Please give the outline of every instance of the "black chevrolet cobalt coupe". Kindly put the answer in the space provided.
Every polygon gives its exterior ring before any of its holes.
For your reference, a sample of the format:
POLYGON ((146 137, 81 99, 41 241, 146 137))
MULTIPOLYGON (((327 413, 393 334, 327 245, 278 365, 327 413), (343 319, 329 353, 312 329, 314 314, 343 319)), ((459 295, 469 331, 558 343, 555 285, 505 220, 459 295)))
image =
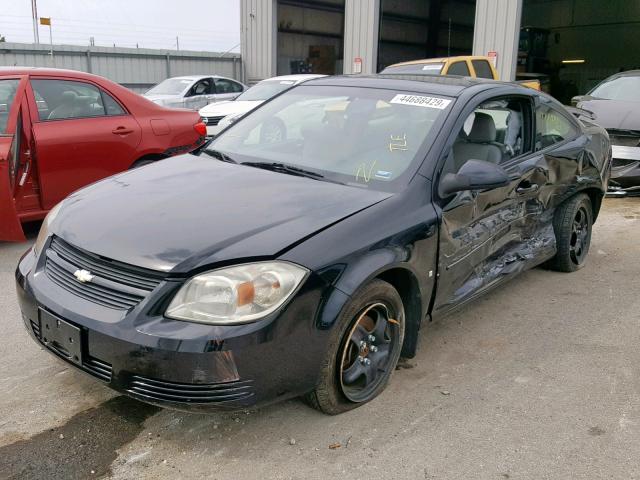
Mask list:
POLYGON ((569 273, 585 265, 592 230, 608 180, 611 150, 606 132, 586 119, 575 118, 549 96, 513 84, 446 77, 387 76, 329 77, 307 82, 272 99, 225 130, 198 155, 177 157, 111 177, 74 193, 50 212, 32 249, 22 259, 15 274, 25 328, 45 349, 113 388, 139 400, 175 408, 197 410, 241 408, 301 395, 325 413, 336 414, 368 402, 384 390, 400 357, 414 356, 421 323, 448 313, 529 268, 542 264, 569 273))

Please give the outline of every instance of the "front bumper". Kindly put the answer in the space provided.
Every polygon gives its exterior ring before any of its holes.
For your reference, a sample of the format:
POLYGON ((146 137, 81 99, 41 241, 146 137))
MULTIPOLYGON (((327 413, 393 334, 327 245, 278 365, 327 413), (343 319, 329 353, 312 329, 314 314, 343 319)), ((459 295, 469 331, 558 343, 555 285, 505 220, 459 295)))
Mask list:
POLYGON ((181 282, 168 280, 161 283, 150 296, 129 310, 117 310, 96 304, 77 296, 50 280, 43 266, 44 260, 37 259, 29 251, 20 262, 16 271, 17 293, 25 326, 33 339, 49 352, 118 391, 141 401, 175 409, 202 411, 240 409, 297 396, 312 389, 316 383, 328 338, 328 331, 317 328, 316 320, 327 286, 313 274, 290 302, 273 315, 251 324, 231 326, 211 326, 168 319, 157 313, 154 303, 179 287, 181 282), (42 310, 81 329, 82 361, 78 364, 65 357, 64 352, 45 344, 46 333, 42 320, 42 310))

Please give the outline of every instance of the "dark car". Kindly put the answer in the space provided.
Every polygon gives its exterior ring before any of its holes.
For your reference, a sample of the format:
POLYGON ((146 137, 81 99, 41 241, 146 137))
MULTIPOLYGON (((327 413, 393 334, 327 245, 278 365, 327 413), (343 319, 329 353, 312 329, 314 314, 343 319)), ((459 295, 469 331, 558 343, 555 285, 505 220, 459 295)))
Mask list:
POLYGON ((333 77, 309 81, 269 100, 225 131, 197 156, 181 156, 112 177, 73 194, 48 215, 34 247, 21 259, 15 276, 25 327, 44 348, 115 389, 146 402, 183 409, 241 408, 302 395, 314 406, 327 413, 339 413, 371 400, 384 389, 400 356, 414 357, 421 322, 446 314, 522 272, 545 262, 557 270, 571 272, 585 265, 591 234, 608 181, 610 149, 606 133, 594 124, 577 120, 551 97, 513 84, 457 78, 383 76, 333 77))
POLYGON ((613 158, 610 186, 610 192, 614 194, 640 194, 640 70, 633 70, 614 75, 604 80, 586 95, 574 97, 571 102, 578 107, 592 113, 596 122, 607 130, 611 141, 613 158))

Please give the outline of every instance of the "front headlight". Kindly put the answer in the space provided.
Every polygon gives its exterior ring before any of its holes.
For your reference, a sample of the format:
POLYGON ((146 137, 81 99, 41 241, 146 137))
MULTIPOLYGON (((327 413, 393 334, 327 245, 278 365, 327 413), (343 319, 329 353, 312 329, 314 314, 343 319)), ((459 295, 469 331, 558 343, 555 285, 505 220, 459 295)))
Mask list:
POLYGON ((45 242, 49 236, 50 232, 50 227, 52 223, 58 214, 63 203, 64 202, 60 202, 51 209, 43 221, 33 248, 34 255, 37 257, 41 252, 45 242))
POLYGON ((246 323, 265 316, 279 308, 295 291, 307 274, 309 270, 295 264, 279 261, 253 263, 223 268, 198 275, 186 282, 173 299, 166 311, 166 317, 195 322, 220 325, 246 323))

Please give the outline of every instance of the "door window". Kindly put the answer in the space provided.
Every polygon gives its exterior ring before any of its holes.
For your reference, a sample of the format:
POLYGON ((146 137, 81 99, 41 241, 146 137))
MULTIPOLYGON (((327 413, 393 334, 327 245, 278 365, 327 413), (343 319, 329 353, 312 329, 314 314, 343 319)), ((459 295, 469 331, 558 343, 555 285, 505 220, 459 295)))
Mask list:
POLYGON ((453 173, 458 172, 464 163, 471 159, 487 161, 498 164, 505 163, 524 154, 529 153, 531 144, 527 126, 530 122, 528 114, 530 110, 528 101, 517 97, 503 97, 485 102, 477 107, 466 119, 455 140, 445 168, 445 173, 453 173))
POLYGON ((535 150, 538 151, 576 136, 578 132, 575 126, 560 112, 550 105, 544 103, 536 107, 536 131, 535 150))
POLYGON ((93 117, 109 115, 121 115, 125 113, 121 106, 110 96, 95 86, 84 82, 61 80, 36 80, 31 80, 40 121, 49 120, 56 120, 93 117))
POLYGON ((243 91, 243 87, 239 84, 230 80, 224 79, 216 79, 216 93, 221 94, 238 93, 243 91))
POLYGON ((486 60, 472 60, 472 64, 478 78, 494 79, 493 73, 489 64, 486 60))
POLYGON ((212 79, 208 78, 199 81, 191 88, 189 96, 207 95, 208 94, 213 93, 213 84, 212 79))
POLYGON ((458 62, 452 63, 447 71, 447 75, 472 76, 471 75, 466 61, 460 61, 458 62))
POLYGON ((0 134, 6 133, 10 110, 15 98, 19 83, 19 79, 4 79, 0 81, 0 134))

